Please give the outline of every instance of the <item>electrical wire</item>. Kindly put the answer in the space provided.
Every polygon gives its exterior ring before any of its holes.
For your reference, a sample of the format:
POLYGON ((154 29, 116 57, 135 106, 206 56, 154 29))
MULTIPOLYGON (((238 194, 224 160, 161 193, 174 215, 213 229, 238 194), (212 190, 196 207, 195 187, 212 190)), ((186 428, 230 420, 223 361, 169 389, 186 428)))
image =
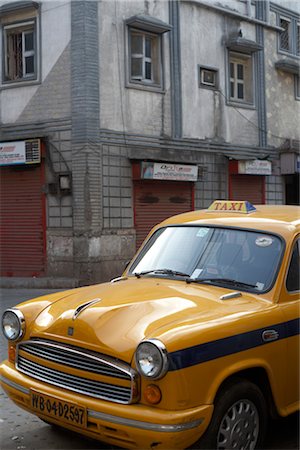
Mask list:
MULTIPOLYGON (((240 116, 248 122, 254 127, 258 130, 264 133, 268 136, 286 141, 286 137, 279 136, 272 133, 260 127, 245 116, 238 108, 233 105, 230 105, 240 116)), ((227 99, 227 98, 225 94, 219 89, 217 89, 217 93, 218 91, 226 101, 227 99)))
MULTIPOLYGON (((125 119, 124 118, 124 109, 122 92, 121 79, 121 68, 120 55, 119 40, 118 29, 117 25, 116 20, 115 21, 116 37, 117 44, 118 64, 119 85, 120 97, 120 102, 122 122, 123 134, 124 142, 126 145, 125 119)), ((260 127, 255 123, 246 117, 238 108, 233 105, 229 106, 234 109, 241 117, 258 130, 266 134, 266 135, 275 139, 279 139, 286 142, 286 137, 279 136, 272 133, 271 132, 260 127)), ((62 4, 45 9, 41 9, 42 14, 62 7, 67 5, 71 2, 64 2, 62 4)), ((216 89, 224 99, 227 100, 226 96, 221 89, 216 89)), ((115 13, 115 18, 117 18, 117 0, 114 1, 115 13)), ((92 143, 92 141, 89 142, 92 143)))

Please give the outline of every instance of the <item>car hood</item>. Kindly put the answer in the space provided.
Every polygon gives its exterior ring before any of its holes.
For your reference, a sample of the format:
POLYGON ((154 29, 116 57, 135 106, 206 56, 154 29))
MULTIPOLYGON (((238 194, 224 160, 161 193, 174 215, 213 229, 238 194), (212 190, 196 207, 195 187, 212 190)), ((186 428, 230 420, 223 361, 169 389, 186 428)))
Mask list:
POLYGON ((130 278, 123 281, 98 285, 76 290, 47 306, 36 318, 30 329, 30 338, 36 337, 59 341, 86 348, 119 358, 129 363, 139 342, 146 338, 154 337, 163 340, 169 350, 175 350, 183 344, 186 335, 191 340, 191 334, 198 333, 209 326, 216 326, 225 321, 235 321, 258 310, 266 308, 266 302, 254 295, 244 293, 241 297, 226 301, 221 300, 220 296, 229 292, 229 290, 207 285, 188 284, 182 281, 152 278, 130 278), (177 332, 181 340, 178 345, 177 332))

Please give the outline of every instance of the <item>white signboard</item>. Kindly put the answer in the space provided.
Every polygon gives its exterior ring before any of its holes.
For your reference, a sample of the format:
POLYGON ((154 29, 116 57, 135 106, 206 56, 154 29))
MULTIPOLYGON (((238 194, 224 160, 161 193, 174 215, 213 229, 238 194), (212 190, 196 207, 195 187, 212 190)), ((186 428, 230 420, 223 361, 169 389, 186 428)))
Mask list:
POLYGON ((239 174, 260 175, 271 175, 272 173, 272 166, 270 161, 264 160, 247 160, 245 161, 239 161, 238 164, 238 172, 239 174))
POLYGON ((163 180, 186 181, 193 181, 193 182, 197 181, 198 175, 198 166, 187 165, 183 165, 164 163, 153 163, 153 174, 152 179, 163 180))
POLYGON ((25 141, 15 141, 17 142, 12 142, 0 143, 0 166, 19 164, 25 164, 26 162, 25 143, 25 141))

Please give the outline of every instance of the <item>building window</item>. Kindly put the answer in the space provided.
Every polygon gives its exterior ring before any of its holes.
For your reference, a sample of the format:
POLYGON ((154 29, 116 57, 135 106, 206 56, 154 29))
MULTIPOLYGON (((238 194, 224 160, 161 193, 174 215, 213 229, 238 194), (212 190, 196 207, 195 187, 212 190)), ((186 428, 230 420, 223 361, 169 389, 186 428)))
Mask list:
POLYGON ((283 30, 279 34, 279 42, 278 46, 279 48, 279 52, 288 53, 289 55, 300 56, 300 23, 298 19, 294 16, 289 17, 278 14, 278 24, 283 30))
POLYGON ((286 286, 288 291, 291 292, 295 292, 299 291, 300 285, 299 287, 300 261, 300 240, 298 240, 294 246, 286 281, 286 286))
POLYGON ((229 51, 229 100, 232 102, 237 102, 251 104, 253 103, 253 76, 252 59, 251 55, 241 54, 229 51))
POLYGON ((37 63, 36 40, 36 21, 29 21, 16 24, 4 26, 3 30, 4 34, 4 82, 13 82, 31 80, 35 80, 37 77, 37 63))
POLYGON ((282 29, 283 27, 283 31, 281 32, 279 37, 280 47, 281 50, 290 51, 291 44, 290 39, 291 41, 291 21, 288 19, 281 17, 280 18, 280 22, 279 24, 282 29))
POLYGON ((152 86, 161 86, 162 82, 161 67, 161 36, 152 33, 144 32, 139 30, 129 29, 129 79, 130 83, 152 86))
POLYGON ((213 89, 217 89, 218 87, 218 70, 209 67, 199 66, 199 86, 202 87, 213 89))

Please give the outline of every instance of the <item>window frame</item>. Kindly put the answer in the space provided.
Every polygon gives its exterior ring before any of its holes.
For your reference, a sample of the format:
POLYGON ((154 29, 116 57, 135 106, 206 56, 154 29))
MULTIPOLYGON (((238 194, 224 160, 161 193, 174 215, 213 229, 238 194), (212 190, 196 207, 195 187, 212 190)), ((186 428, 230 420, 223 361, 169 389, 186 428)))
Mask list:
POLYGON ((227 93, 226 97, 227 101, 227 105, 231 106, 236 106, 251 109, 255 109, 255 73, 254 69, 255 61, 253 53, 246 53, 240 52, 233 50, 229 47, 226 53, 227 56, 226 61, 226 73, 227 81, 226 85, 227 93), (235 59, 235 64, 242 64, 244 68, 243 70, 244 76, 239 83, 235 82, 235 90, 237 94, 237 84, 242 84, 244 87, 244 98, 240 100, 237 96, 235 97, 231 97, 231 63, 232 59, 235 59), (247 69, 248 71, 249 80, 249 86, 246 84, 247 82, 245 74, 247 69), (245 95, 245 88, 250 90, 249 100, 247 99, 247 95, 245 95), (249 62, 250 67, 248 70, 247 68, 243 61, 249 62))
POLYGON ((287 13, 289 12, 277 12, 277 24, 280 28, 281 24, 281 20, 284 20, 290 23, 288 39, 289 39, 289 49, 281 48, 281 32, 278 33, 277 45, 277 49, 278 53, 290 56, 290 57, 299 58, 300 60, 300 45, 299 41, 300 29, 300 20, 296 17, 287 13))
POLYGON ((2 40, 1 38, 2 52, 1 85, 1 89, 22 86, 30 84, 39 84, 40 82, 41 65, 40 48, 40 23, 38 15, 30 17, 21 18, 17 21, 5 21, 1 24, 2 40), (8 71, 7 62, 8 56, 7 45, 8 35, 10 30, 20 31, 22 35, 22 78, 10 79, 8 77, 8 71), (25 59, 30 56, 34 56, 34 71, 26 76, 25 65, 25 59), (33 32, 33 49, 26 51, 25 48, 25 34, 29 32, 33 32))
POLYGON ((283 21, 289 24, 288 29, 283 32, 280 32, 279 35, 279 49, 284 52, 291 53, 292 49, 292 34, 293 24, 292 19, 283 15, 279 15, 279 26, 283 28, 284 28, 281 23, 283 21), (283 33, 287 33, 288 47, 288 49, 282 46, 282 37, 283 33))
POLYGON ((157 92, 164 92, 164 80, 163 49, 163 42, 162 33, 142 29, 127 25, 126 52, 126 87, 130 88, 154 91, 157 92), (143 45, 142 54, 136 54, 136 58, 141 57, 143 66, 142 69, 142 76, 140 80, 138 76, 132 76, 132 54, 131 40, 133 34, 142 36, 143 45), (145 44, 147 37, 153 40, 154 44, 156 47, 156 56, 146 56, 145 44), (145 76, 146 72, 146 63, 151 63, 151 79, 147 79, 145 76), (154 75, 157 71, 157 80, 154 75))
POLYGON ((288 277, 292 261, 294 251, 297 246, 298 250, 298 255, 300 252, 300 237, 298 236, 293 243, 291 250, 289 261, 286 271, 285 282, 285 288, 288 295, 292 295, 296 294, 300 292, 300 288, 295 290, 289 290, 287 285, 288 277))
MULTIPOLYGON (((147 239, 138 254, 133 259, 127 269, 127 274, 130 276, 134 276, 135 270, 138 266, 159 235, 165 230, 171 228, 209 228, 218 230, 222 230, 243 232, 260 235, 267 235, 276 238, 281 243, 281 247, 276 266, 276 270, 274 271, 272 279, 267 287, 260 291, 245 287, 239 287, 239 291, 250 292, 258 295, 265 294, 272 290, 277 281, 278 275, 281 269, 283 259, 286 249, 286 244, 282 236, 274 232, 254 229, 249 227, 244 228, 232 226, 220 225, 200 224, 196 225, 194 224, 184 223, 182 224, 170 224, 156 229, 147 239)), ((161 278, 168 278, 169 274, 161 274, 161 278)), ((187 278, 178 275, 178 279, 187 278)), ((170 279, 177 279, 173 275, 170 279)), ((149 274, 150 278, 151 274, 149 274)))

